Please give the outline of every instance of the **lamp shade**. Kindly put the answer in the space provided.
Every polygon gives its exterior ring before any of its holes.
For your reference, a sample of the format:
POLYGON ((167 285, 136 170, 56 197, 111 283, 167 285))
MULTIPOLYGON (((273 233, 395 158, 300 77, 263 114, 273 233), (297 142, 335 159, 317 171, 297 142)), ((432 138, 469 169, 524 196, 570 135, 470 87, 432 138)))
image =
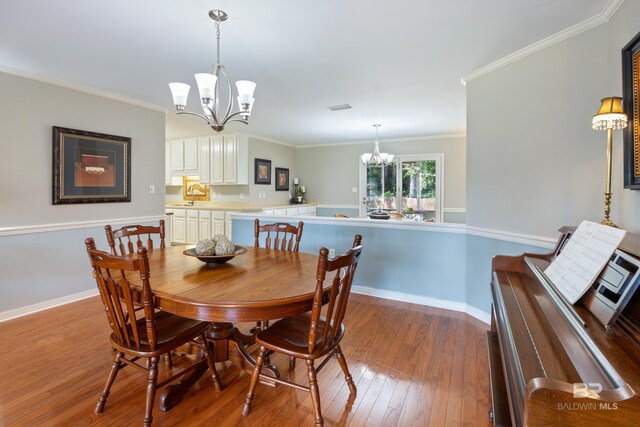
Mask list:
POLYGON ((215 75, 208 73, 199 73, 194 76, 197 82, 201 99, 214 99, 215 95, 215 89, 217 78, 215 75))
POLYGON ((168 83, 172 94, 173 100, 175 106, 185 106, 190 88, 191 87, 187 84, 175 82, 173 83, 168 83))
POLYGON ((252 104, 253 100, 253 95, 257 84, 251 81, 244 80, 240 80, 236 82, 238 94, 238 101, 240 105, 245 104, 252 104))
POLYGON ((620 129, 627 126, 627 116, 624 112, 622 105, 622 97, 609 97, 601 100, 602 104, 599 111, 593 116, 592 123, 593 129, 601 130, 614 129, 620 129))

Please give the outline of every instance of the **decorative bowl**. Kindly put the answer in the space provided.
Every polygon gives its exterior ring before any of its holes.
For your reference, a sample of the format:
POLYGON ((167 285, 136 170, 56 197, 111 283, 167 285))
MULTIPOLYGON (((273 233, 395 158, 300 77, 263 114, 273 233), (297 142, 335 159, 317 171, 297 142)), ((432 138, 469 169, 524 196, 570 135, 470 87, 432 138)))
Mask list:
POLYGON ((197 258, 197 259, 208 264, 223 264, 236 256, 246 254, 247 250, 244 246, 235 245, 235 251, 233 254, 221 255, 199 255, 195 252, 195 248, 191 248, 184 251, 183 252, 184 255, 197 258))
POLYGON ((385 212, 372 212, 367 216, 372 219, 386 220, 390 219, 390 214, 385 212))

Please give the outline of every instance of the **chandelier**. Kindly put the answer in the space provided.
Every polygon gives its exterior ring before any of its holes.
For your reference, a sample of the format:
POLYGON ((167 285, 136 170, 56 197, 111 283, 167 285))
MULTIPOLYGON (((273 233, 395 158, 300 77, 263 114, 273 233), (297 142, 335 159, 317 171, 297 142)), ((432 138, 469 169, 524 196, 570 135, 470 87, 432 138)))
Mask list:
POLYGON ((386 153, 380 153, 379 147, 378 134, 378 128, 382 125, 378 124, 374 124, 376 134, 374 144, 374 153, 365 153, 361 155, 361 159, 362 163, 368 166, 386 166, 393 161, 394 155, 386 153))
POLYGON ((253 81, 241 80, 236 82, 237 93, 238 111, 232 113, 233 104, 232 87, 224 66, 220 62, 220 23, 226 21, 229 16, 222 10, 211 10, 208 15, 215 22, 217 41, 217 61, 208 72, 195 74, 195 78, 198 86, 201 103, 204 114, 200 114, 193 112, 185 111, 186 102, 190 88, 189 84, 174 82, 169 84, 177 114, 188 114, 197 116, 207 121, 208 125, 216 132, 222 131, 227 123, 234 122, 248 123, 254 101, 253 95, 256 85, 253 81), (224 108, 220 98, 220 87, 222 78, 226 81, 226 93, 228 101, 224 108))

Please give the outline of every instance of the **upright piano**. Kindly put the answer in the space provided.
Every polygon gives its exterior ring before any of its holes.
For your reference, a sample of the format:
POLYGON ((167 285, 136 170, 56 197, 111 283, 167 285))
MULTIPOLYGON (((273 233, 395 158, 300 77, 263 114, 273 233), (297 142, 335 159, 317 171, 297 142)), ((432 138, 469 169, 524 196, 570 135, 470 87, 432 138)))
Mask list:
POLYGON ((494 425, 533 426, 600 426, 640 425, 640 291, 636 292, 640 284, 640 235, 628 233, 592 286, 576 304, 569 304, 545 275, 544 270, 570 239, 576 227, 563 227, 554 251, 548 254, 524 254, 520 256, 497 256, 493 258, 491 287, 493 300, 491 330, 487 333, 489 353, 492 402, 491 416, 494 425))

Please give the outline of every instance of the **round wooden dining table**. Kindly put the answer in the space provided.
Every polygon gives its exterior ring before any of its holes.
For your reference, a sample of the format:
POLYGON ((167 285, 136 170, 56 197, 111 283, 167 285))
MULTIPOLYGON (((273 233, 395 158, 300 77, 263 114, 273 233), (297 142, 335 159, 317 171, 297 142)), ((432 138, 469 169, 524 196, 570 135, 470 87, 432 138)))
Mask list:
POLYGON ((316 283, 317 255, 290 252, 272 249, 246 247, 246 253, 235 257, 223 264, 208 264, 192 256, 184 255, 185 246, 174 246, 150 252, 149 256, 151 276, 150 280, 158 308, 183 317, 212 322, 234 322, 257 321, 292 316, 310 310, 316 283))
MULTIPOLYGON (((214 344, 214 351, 217 362, 230 361, 243 369, 252 372, 256 362, 245 347, 255 342, 255 334, 242 334, 232 322, 252 322, 283 318, 303 313, 311 310, 316 285, 317 255, 269 249, 246 247, 246 253, 236 256, 223 264, 208 264, 192 256, 184 255, 185 246, 175 246, 149 251, 150 283, 154 293, 157 308, 181 316, 211 323, 207 336, 214 344)), ((206 371, 206 364, 200 369, 196 369, 187 375, 178 383, 166 387, 160 398, 160 409, 168 410, 181 400, 183 395, 206 371)), ((279 374, 274 366, 265 366, 264 370, 278 378, 279 374)))

